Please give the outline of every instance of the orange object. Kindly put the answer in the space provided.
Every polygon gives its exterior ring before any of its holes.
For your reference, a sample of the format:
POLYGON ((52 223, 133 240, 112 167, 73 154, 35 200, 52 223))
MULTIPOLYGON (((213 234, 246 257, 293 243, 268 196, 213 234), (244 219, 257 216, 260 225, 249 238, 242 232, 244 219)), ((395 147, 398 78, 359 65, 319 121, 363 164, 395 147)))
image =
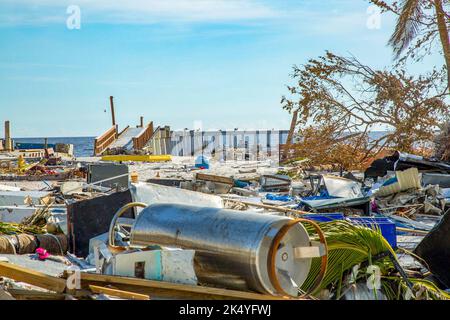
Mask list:
POLYGON ((131 182, 133 183, 137 183, 138 181, 138 176, 137 172, 132 172, 130 176, 131 178, 131 182))

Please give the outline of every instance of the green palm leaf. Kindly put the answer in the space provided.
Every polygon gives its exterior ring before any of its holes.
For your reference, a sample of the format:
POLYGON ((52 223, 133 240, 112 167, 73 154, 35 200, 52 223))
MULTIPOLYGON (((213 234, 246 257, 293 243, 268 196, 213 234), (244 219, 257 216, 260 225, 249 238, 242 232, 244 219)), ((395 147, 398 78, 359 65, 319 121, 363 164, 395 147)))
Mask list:
MULTIPOLYGON (((394 265, 388 256, 372 262, 374 256, 389 252, 396 258, 395 252, 388 242, 382 235, 380 230, 375 227, 371 228, 359 225, 354 225, 346 221, 340 221, 335 221, 319 224, 326 237, 328 246, 328 267, 321 285, 313 294, 317 296, 323 289, 328 289, 335 292, 338 300, 342 292, 343 280, 344 276, 350 272, 353 267, 367 261, 369 265, 374 264, 380 268, 382 278, 381 282, 384 294, 390 299, 403 299, 408 288, 405 282, 400 276, 391 276, 395 270, 394 265)), ((414 288, 422 292, 421 298, 436 299, 450 299, 450 295, 436 287, 433 283, 422 279, 416 279, 410 278, 409 280, 414 284, 414 288)), ((307 278, 300 290, 305 292, 314 285, 315 280, 319 274, 320 270, 320 258, 314 258, 312 264, 311 269, 307 278)), ((314 232, 312 228, 305 225, 312 238, 314 236, 314 232)), ((365 276, 365 272, 360 272, 361 276, 355 278, 359 279, 365 276)))

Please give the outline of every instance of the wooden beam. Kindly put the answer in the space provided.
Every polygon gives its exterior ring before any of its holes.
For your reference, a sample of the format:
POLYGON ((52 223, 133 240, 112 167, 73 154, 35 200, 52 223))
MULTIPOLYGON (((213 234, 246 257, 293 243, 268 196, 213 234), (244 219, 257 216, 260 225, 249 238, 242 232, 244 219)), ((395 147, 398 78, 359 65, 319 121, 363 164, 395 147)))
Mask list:
POLYGON ((306 214, 311 214, 311 212, 308 212, 294 209, 276 206, 263 204, 256 203, 238 200, 229 198, 223 197, 223 200, 242 204, 249 206, 261 208, 286 213, 292 213, 301 215, 306 214))
POLYGON ((210 181, 213 182, 221 183, 225 184, 234 185, 234 181, 232 178, 214 175, 199 173, 197 173, 196 176, 196 180, 210 181))
POLYGON ((50 292, 45 292, 36 290, 22 289, 8 289, 8 293, 10 293, 15 299, 20 300, 66 300, 66 296, 65 294, 50 292))
POLYGON ((66 288, 66 280, 52 276, 26 268, 16 265, 10 263, 0 262, 0 276, 10 278, 16 281, 23 282, 42 288, 60 293, 64 292, 66 288))
POLYGON ((10 125, 10 121, 5 121, 5 131, 4 135, 5 143, 4 149, 7 151, 13 151, 13 149, 11 137, 10 125))
POLYGON ((13 297, 9 292, 2 289, 0 289, 0 300, 15 300, 17 299, 13 297))
POLYGON ((112 126, 116 126, 115 111, 114 107, 113 96, 110 96, 110 103, 112 118, 112 126))
POLYGON ((292 118, 290 128, 287 139, 284 151, 282 157, 283 157, 283 161, 287 159, 289 150, 291 145, 298 119, 298 110, 294 110, 292 118))
POLYGON ((93 284, 109 284, 122 290, 140 293, 153 296, 172 298, 205 299, 254 300, 285 300, 286 298, 241 291, 232 290, 217 288, 179 284, 160 281, 142 279, 90 273, 81 273, 81 283, 83 287, 88 287, 93 284))
POLYGON ((97 286, 93 285, 89 285, 90 290, 95 293, 100 294, 104 294, 117 297, 126 299, 139 300, 150 300, 150 296, 136 293, 104 287, 97 286))

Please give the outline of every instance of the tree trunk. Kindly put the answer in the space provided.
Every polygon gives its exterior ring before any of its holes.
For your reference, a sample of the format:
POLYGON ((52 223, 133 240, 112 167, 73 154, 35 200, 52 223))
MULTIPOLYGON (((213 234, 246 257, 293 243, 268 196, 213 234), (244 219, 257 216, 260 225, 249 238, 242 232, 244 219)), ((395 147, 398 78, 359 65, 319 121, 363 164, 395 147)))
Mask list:
POLYGON ((294 134, 295 129, 298 121, 298 110, 293 111, 293 115, 291 123, 290 128, 287 139, 287 142, 286 142, 284 151, 282 155, 282 160, 285 161, 287 160, 292 142, 292 141, 294 134))
POLYGON ((448 77, 447 90, 450 90, 450 42, 448 30, 446 22, 446 17, 445 12, 443 8, 442 0, 435 0, 434 3, 436 11, 438 27, 440 38, 442 45, 447 68, 447 79, 448 77))

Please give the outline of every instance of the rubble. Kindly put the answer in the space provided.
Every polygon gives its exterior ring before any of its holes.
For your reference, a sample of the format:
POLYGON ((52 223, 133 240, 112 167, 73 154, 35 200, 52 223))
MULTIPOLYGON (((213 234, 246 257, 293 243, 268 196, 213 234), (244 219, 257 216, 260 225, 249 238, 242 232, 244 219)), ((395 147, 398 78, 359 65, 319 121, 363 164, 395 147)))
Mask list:
MULTIPOLYGON (((401 159, 411 167, 405 170, 386 170, 386 174, 372 179, 358 172, 349 172, 343 177, 338 173, 308 170, 302 167, 305 162, 296 162, 280 167, 267 160, 253 161, 221 161, 203 158, 202 166, 196 165, 196 157, 172 157, 170 162, 137 162, 131 158, 119 164, 96 158, 62 161, 59 165, 63 171, 72 170, 71 176, 43 183, 25 180, 17 177, 30 175, 29 170, 14 174, 17 179, 0 184, 0 257, 4 258, 0 264, 0 292, 2 297, 20 299, 136 299, 143 300, 164 298, 313 299, 422 299, 425 291, 430 299, 449 299, 445 284, 429 278, 430 272, 436 272, 436 279, 443 278, 430 256, 420 251, 441 219, 448 206, 447 173, 437 172, 429 173, 429 162, 424 173, 422 160, 414 162, 410 156, 399 157, 392 169, 399 165, 401 159), (278 267, 264 280, 256 280, 243 271, 252 266, 239 261, 240 269, 232 266, 238 252, 228 255, 223 243, 242 237, 251 237, 251 229, 244 224, 251 220, 252 229, 265 219, 296 225, 295 230, 307 230, 299 239, 307 241, 301 245, 292 245, 280 235, 281 246, 274 262, 264 264, 278 267), (386 279, 376 293, 363 285, 372 269, 368 261, 383 267, 381 273, 386 279), (283 266, 284 254, 296 256, 302 263, 295 268, 283 266), (235 225, 226 228, 231 219, 238 219, 235 225), (208 264, 208 257, 214 257, 214 264, 208 264), (149 224, 143 229, 142 223, 146 218, 149 224), (352 278, 355 268, 359 268, 356 278, 352 278), (125 207, 126 214, 116 216, 125 207), (81 280, 77 289, 75 278, 81 280)), ((238 240, 240 246, 248 240, 238 240)))

